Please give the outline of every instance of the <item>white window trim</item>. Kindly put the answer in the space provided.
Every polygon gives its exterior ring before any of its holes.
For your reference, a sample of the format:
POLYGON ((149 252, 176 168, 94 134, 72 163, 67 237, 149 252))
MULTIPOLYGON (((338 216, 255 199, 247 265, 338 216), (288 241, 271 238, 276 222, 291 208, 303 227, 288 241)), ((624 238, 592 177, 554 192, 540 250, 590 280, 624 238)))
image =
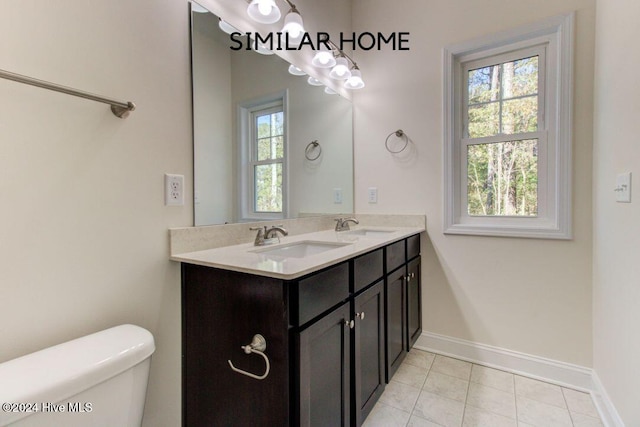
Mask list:
POLYGON ((283 219, 288 217, 289 208, 288 195, 288 161, 289 153, 287 136, 289 123, 288 106, 288 90, 240 103, 237 110, 238 120, 238 203, 240 215, 240 221, 271 220, 283 219), (255 212, 253 204, 253 175, 251 159, 252 114, 256 107, 281 101, 284 115, 284 158, 282 163, 283 171, 283 190, 282 213, 269 213, 255 212))
POLYGON ((556 16, 537 23, 445 48, 443 52, 444 93, 443 98, 443 124, 444 146, 443 154, 444 194, 443 228, 445 234, 455 234, 556 239, 572 239, 572 200, 571 183, 572 179, 573 75, 573 29, 575 13, 565 15, 556 16), (469 217, 463 209, 462 197, 466 197, 466 173, 462 167, 461 133, 462 107, 454 101, 462 98, 461 64, 474 60, 536 45, 549 42, 546 57, 551 66, 546 67, 545 104, 548 120, 536 134, 545 133, 549 147, 543 167, 549 180, 545 183, 539 183, 539 206, 542 210, 537 217, 469 217))

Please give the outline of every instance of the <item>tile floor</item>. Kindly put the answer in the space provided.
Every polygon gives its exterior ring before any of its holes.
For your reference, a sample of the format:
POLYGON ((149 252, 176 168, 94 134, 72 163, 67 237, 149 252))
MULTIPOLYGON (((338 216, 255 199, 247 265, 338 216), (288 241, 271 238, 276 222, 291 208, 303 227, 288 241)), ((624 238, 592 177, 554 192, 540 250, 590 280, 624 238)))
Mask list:
POLYGON ((414 349, 407 356, 362 427, 386 427, 401 426, 424 427, 500 427, 504 426, 515 427, 594 427, 603 425, 589 394, 459 360, 414 349))

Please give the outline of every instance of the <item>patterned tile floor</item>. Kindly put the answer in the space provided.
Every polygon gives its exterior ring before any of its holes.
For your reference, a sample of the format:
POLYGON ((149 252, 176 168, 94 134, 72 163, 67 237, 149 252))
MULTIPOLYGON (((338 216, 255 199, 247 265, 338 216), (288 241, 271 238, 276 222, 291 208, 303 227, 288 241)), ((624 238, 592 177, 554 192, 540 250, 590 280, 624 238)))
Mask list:
POLYGON ((403 426, 426 427, 533 427, 603 427, 602 423, 589 394, 471 363, 414 349, 407 356, 364 424, 364 427, 384 427, 403 426))

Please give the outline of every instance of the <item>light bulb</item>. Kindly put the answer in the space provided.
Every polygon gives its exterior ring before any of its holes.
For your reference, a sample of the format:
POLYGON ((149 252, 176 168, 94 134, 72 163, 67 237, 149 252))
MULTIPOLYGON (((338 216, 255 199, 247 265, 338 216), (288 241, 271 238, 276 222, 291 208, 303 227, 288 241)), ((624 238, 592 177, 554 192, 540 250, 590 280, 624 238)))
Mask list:
POLYGON ((304 28, 302 18, 300 14, 292 9, 285 17, 284 24, 282 31, 284 33, 288 33, 288 44, 294 47, 298 46, 301 42, 305 31, 304 28))
POLYGON ((351 70, 351 77, 348 78, 344 84, 345 88, 350 89, 360 89, 364 87, 365 85, 363 80, 362 79, 360 70, 356 68, 356 69, 351 70))
POLYGON ((304 71, 292 64, 291 64, 288 69, 288 72, 293 75, 299 76, 303 76, 307 74, 304 71))
POLYGON ((264 16, 268 16, 270 14, 272 7, 269 3, 268 1, 259 1, 258 4, 258 9, 260 13, 264 16))
POLYGON ((334 56, 332 51, 323 48, 318 51, 317 52, 312 60, 312 64, 317 67, 322 68, 331 68, 336 64, 336 60, 334 56))
POLYGON ((330 73, 330 77, 336 79, 342 80, 347 79, 351 76, 349 69, 349 65, 346 58, 342 57, 338 57, 336 60, 336 64, 333 68, 330 73))
POLYGON ((308 84, 315 86, 322 86, 323 84, 321 81, 311 76, 310 76, 307 81, 308 81, 308 84))
POLYGON ((248 15, 255 21, 264 24, 272 24, 278 21, 281 17, 281 13, 274 0, 252 0, 247 9, 248 15))

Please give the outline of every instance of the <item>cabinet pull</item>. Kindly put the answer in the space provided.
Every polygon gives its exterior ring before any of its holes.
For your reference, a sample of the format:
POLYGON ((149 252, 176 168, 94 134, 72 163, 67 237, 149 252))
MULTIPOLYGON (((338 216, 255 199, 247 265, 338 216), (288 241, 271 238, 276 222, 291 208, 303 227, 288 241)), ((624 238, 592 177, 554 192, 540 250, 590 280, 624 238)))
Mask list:
POLYGON ((363 312, 359 313, 356 313, 356 317, 357 317, 362 320, 364 320, 365 316, 365 313, 363 312))
POLYGON ((254 353, 259 355, 263 357, 265 361, 266 365, 266 369, 264 375, 257 375, 237 368, 232 364, 231 360, 228 360, 228 363, 233 371, 234 371, 258 380, 262 380, 266 378, 270 371, 270 363, 268 357, 263 353, 266 349, 266 341, 264 337, 260 334, 256 334, 253 338, 251 343, 245 346, 241 346, 245 353, 248 354, 254 353))

